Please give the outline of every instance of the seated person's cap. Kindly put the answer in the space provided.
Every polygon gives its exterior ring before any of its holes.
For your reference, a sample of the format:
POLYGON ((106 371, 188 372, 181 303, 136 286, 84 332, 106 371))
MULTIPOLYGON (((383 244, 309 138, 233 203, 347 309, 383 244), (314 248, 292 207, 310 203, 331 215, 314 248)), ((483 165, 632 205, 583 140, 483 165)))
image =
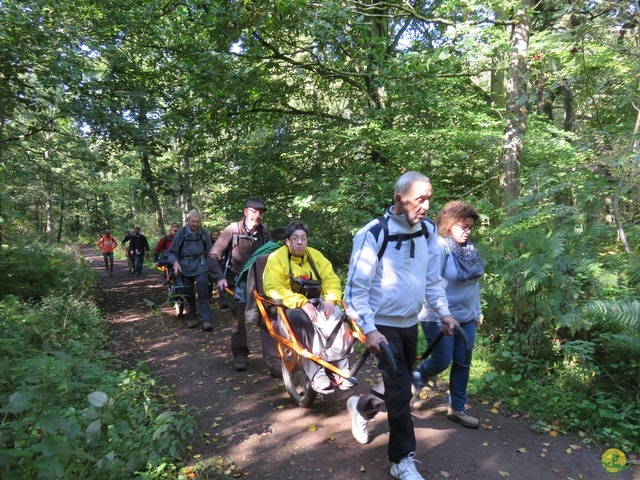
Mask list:
POLYGON ((265 205, 260 199, 254 198, 248 198, 245 203, 244 209, 245 208, 251 208, 265 212, 267 211, 267 209, 265 205))

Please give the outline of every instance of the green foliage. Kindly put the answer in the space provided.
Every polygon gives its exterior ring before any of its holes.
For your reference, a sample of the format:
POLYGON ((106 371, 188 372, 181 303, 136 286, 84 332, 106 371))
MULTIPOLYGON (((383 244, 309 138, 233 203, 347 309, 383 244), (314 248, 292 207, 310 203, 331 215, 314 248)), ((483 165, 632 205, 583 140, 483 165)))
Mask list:
POLYGON ((628 451, 638 447, 639 421, 638 410, 640 370, 640 313, 637 280, 638 258, 617 252, 615 227, 595 221, 593 216, 574 207, 552 202, 559 191, 567 191, 572 198, 577 198, 594 185, 561 183, 554 185, 546 183, 543 188, 536 188, 522 203, 530 206, 507 220, 482 243, 482 251, 487 273, 483 290, 484 341, 479 342, 481 355, 493 368, 484 375, 478 391, 506 401, 511 409, 526 412, 557 428, 587 430, 595 438, 628 451))
POLYGON ((23 301, 38 301, 53 291, 60 291, 69 292, 74 291, 83 292, 91 290, 96 280, 92 271, 81 264, 77 252, 73 252, 70 248, 33 243, 25 246, 13 246, 4 248, 0 253, 0 267, 5 274, 6 279, 0 292, 0 299, 9 295, 14 295, 23 301))
MULTIPOLYGON (((172 478, 169 466, 186 450, 186 442, 193 432, 197 417, 190 409, 173 404, 170 393, 159 387, 143 369, 122 371, 115 364, 109 353, 103 350, 106 339, 102 331, 99 313, 77 287, 70 292, 56 291, 42 297, 38 305, 28 305, 11 294, 0 301, 0 327, 4 333, 0 341, 0 353, 4 361, 0 364, 0 413, 4 421, 0 424, 0 473, 3 478, 24 479, 110 479, 133 478, 139 475, 145 478, 172 478)), ((33 249, 25 248, 23 252, 29 252, 35 265, 49 265, 38 261, 33 249)))

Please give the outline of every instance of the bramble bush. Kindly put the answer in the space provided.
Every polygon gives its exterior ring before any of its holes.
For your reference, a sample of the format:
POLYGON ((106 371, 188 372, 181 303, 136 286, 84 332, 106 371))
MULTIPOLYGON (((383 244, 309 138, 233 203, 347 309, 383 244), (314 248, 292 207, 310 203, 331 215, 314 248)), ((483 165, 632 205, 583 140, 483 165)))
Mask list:
MULTIPOLYGON (((58 260, 65 252, 47 252, 45 260, 38 259, 37 249, 27 247, 29 261, 36 265, 65 265, 62 273, 77 272, 62 282, 49 282, 50 273, 34 275, 44 283, 31 282, 29 289, 40 293, 38 303, 27 303, 14 295, 7 295, 0 302, 0 327, 4 333, 0 341, 1 368, 0 400, 2 420, 0 427, 0 475, 6 479, 63 479, 179 478, 179 458, 186 450, 186 442, 194 430, 198 416, 188 408, 175 405, 170 394, 158 386, 143 368, 121 371, 104 347, 107 340, 102 332, 99 312, 87 297, 88 285, 92 283, 93 272, 76 259, 58 260)), ((15 266, 18 258, 23 258, 17 250, 10 253, 15 266)))

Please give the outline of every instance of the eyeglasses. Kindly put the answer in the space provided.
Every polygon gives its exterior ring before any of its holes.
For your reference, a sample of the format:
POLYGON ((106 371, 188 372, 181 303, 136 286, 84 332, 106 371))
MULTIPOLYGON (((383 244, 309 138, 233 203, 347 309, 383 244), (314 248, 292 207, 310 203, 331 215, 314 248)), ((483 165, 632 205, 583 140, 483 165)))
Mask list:
POLYGON ((307 241, 307 237, 305 236, 291 236, 290 239, 291 242, 296 243, 300 242, 302 243, 306 243, 307 241))
POLYGON ((456 226, 463 230, 463 231, 467 232, 471 232, 474 227, 474 225, 465 225, 457 224, 456 226))

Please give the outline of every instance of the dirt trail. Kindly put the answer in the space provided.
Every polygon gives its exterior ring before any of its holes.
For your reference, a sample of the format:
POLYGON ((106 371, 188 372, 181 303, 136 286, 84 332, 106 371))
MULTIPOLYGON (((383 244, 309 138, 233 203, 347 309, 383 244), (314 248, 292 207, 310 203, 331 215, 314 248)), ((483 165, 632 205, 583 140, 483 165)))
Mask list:
MULTIPOLYGON (((199 429, 192 439, 192 463, 218 461, 233 469, 237 476, 254 479, 339 480, 390 480, 386 450, 388 434, 385 414, 379 414, 369 425, 372 441, 363 447, 353 439, 345 403, 351 394, 366 392, 377 372, 369 361, 358 374, 359 384, 352 393, 337 392, 317 400, 310 409, 299 408, 290 401, 282 382, 269 376, 261 359, 259 334, 251 327, 249 336, 253 355, 249 357, 247 372, 233 371, 229 352, 230 316, 227 310, 212 307, 213 332, 186 328, 186 321, 178 318, 170 307, 152 313, 145 299, 161 305, 167 296, 158 272, 144 267, 142 277, 131 277, 124 261, 116 261, 113 277, 105 274, 100 251, 90 246, 81 246, 81 251, 103 280, 98 300, 113 339, 117 341, 115 352, 127 365, 145 361, 152 373, 171 389, 179 403, 194 406, 203 411, 199 429)), ((600 462, 605 449, 599 446, 581 443, 582 439, 568 435, 534 435, 525 419, 491 411, 492 407, 471 399, 471 415, 481 419, 483 426, 476 430, 466 429, 446 419, 446 395, 441 394, 429 399, 426 409, 414 413, 414 423, 417 440, 417 468, 426 480, 492 480, 506 478, 517 480, 610 479, 600 462)), ((640 467, 632 466, 613 477, 620 480, 640 480, 640 467)))

